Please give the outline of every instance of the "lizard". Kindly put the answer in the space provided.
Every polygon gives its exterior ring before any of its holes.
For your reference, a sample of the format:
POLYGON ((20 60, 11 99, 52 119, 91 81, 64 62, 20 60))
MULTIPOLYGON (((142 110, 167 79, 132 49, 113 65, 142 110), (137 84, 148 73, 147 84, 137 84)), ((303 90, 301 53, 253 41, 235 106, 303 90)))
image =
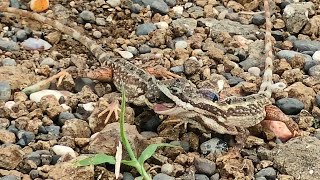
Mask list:
MULTIPOLYGON (((245 128, 258 124, 266 117, 268 112, 264 109, 271 104, 268 93, 260 93, 242 97, 236 97, 228 98, 223 102, 215 102, 206 97, 204 93, 194 88, 192 83, 183 79, 177 79, 172 82, 167 84, 158 80, 153 76, 123 58, 109 57, 102 47, 98 45, 95 41, 73 29, 57 21, 29 11, 13 8, 0 3, 0 12, 6 12, 25 17, 50 25, 56 29, 70 36, 85 46, 94 56, 100 62, 105 66, 112 69, 112 81, 119 91, 120 91, 123 84, 128 99, 138 99, 144 102, 156 102, 163 94, 168 98, 175 103, 175 107, 169 111, 160 109, 153 105, 155 112, 159 114, 176 115, 181 115, 190 118, 194 118, 209 129, 218 133, 235 135, 240 134, 236 127, 245 128), (175 91, 177 89, 181 89, 182 94, 175 91)), ((116 104, 107 109, 111 113, 118 110, 116 104)), ((265 79, 270 79, 268 74, 265 79)), ((269 69, 273 66, 267 66, 269 69)))

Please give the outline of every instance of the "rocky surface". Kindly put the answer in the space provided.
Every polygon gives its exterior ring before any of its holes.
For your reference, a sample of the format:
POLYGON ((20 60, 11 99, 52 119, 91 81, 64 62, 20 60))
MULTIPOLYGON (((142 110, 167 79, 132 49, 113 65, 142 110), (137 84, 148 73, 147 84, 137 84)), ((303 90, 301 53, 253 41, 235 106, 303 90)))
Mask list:
MULTIPOLYGON (((119 124, 113 114, 107 122, 106 115, 99 115, 114 100, 119 100, 119 94, 111 82, 102 82, 85 77, 86 72, 97 69, 100 65, 82 44, 48 26, 10 14, 0 12, 0 179, 115 179, 114 167, 106 164, 97 166, 75 167, 73 163, 94 153, 105 153, 114 156, 119 139, 119 124), (48 90, 25 94, 20 90, 56 74, 64 69, 70 73, 58 87, 56 80, 47 85, 48 90)), ((319 169, 320 107, 320 8, 320 3, 316 1, 301 2, 286 0, 282 1, 271 1, 275 58, 273 80, 281 88, 275 91, 272 96, 274 104, 298 123, 301 137, 297 137, 286 142, 282 142, 260 125, 250 128, 251 135, 247 139, 245 148, 240 151, 234 151, 235 137, 208 132, 193 124, 187 124, 186 128, 163 122, 170 118, 159 116, 146 107, 138 107, 128 103, 126 110, 126 130, 135 154, 140 154, 148 144, 167 142, 178 146, 174 148, 161 148, 144 164, 154 179, 255 179, 259 180, 272 179, 288 180, 295 179, 320 179, 319 169)), ((213 89, 215 93, 213 100, 227 96, 243 96, 258 92, 264 67, 264 29, 265 19, 262 13, 263 1, 229 0, 198 0, 192 1, 170 0, 98 0, 68 1, 50 1, 50 9, 42 15, 56 19, 93 39, 105 49, 108 55, 124 58, 142 68, 160 66, 192 81, 198 88, 213 89)), ((120 172, 121 178, 129 180, 139 176, 136 171, 128 167, 123 167, 120 172)), ((11 6, 23 9, 29 9, 25 1, 10 0, 11 6)), ((127 158, 126 151, 122 157, 127 158)))

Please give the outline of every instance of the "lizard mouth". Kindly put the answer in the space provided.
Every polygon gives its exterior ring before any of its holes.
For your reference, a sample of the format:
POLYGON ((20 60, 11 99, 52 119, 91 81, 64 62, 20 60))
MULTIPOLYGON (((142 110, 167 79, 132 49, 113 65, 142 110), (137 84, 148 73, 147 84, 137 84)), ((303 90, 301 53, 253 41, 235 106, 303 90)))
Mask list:
POLYGON ((173 103, 156 103, 155 105, 154 103, 153 109, 155 113, 165 115, 175 115, 181 113, 185 111, 184 109, 178 106, 173 103))

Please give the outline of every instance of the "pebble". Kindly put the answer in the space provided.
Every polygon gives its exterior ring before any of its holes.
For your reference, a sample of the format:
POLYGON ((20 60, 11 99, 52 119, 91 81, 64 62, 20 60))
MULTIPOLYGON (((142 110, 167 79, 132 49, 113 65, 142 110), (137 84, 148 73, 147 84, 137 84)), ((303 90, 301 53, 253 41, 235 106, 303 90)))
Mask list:
POLYGON ((96 24, 100 26, 105 26, 106 24, 106 20, 103 18, 96 18, 96 24))
POLYGON ((167 4, 162 0, 142 0, 142 1, 146 6, 149 5, 150 5, 151 10, 156 13, 159 13, 163 15, 167 14, 169 12, 169 8, 167 4))
POLYGON ((171 164, 168 163, 164 164, 161 166, 161 173, 163 173, 169 175, 173 172, 174 168, 175 167, 171 164))
POLYGON ((203 174, 195 174, 195 180, 210 180, 209 177, 203 174))
POLYGON ((228 147, 226 142, 225 142, 218 138, 213 138, 209 140, 204 142, 200 145, 200 149, 202 154, 207 154, 211 152, 216 153, 220 153, 226 151, 228 147))
POLYGON ((266 20, 264 15, 260 14, 255 14, 252 19, 252 23, 259 26, 264 24, 266 20))
POLYGON ((30 38, 29 38, 27 39, 21 43, 22 47, 28 50, 47 50, 51 48, 53 46, 46 41, 42 39, 30 38))
POLYGON ((8 101, 10 99, 11 93, 11 87, 9 83, 10 82, 4 81, 0 81, 0 100, 4 101, 8 101))
POLYGON ((129 59, 133 57, 133 54, 131 52, 127 51, 118 51, 118 52, 121 56, 122 57, 126 59, 129 59))
POLYGON ((304 69, 304 71, 309 73, 310 68, 316 65, 320 65, 320 61, 311 60, 313 61, 309 61, 305 62, 304 69))
POLYGON ((300 101, 298 99, 292 98, 283 98, 276 101, 277 108, 278 106, 285 114, 290 115, 295 115, 299 114, 302 109, 304 109, 304 104, 300 101))
POLYGON ((140 4, 134 3, 133 5, 132 3, 131 10, 134 14, 135 13, 139 13, 143 8, 140 4))
POLYGON ((155 24, 158 29, 168 29, 169 27, 168 23, 163 21, 156 23, 155 24))
POLYGON ((171 67, 170 70, 171 71, 175 73, 183 73, 184 71, 184 66, 173 66, 175 67, 171 67))
POLYGON ((266 167, 268 168, 262 169, 260 171, 255 174, 255 176, 256 178, 261 177, 265 177, 267 179, 276 179, 276 173, 275 169, 271 167, 266 167))
POLYGON ((316 98, 316 103, 319 108, 320 106, 320 95, 317 95, 316 98))
POLYGON ((313 66, 309 69, 308 74, 311 76, 318 77, 319 79, 320 75, 320 65, 316 65, 314 66, 313 66))
POLYGON ((37 152, 30 152, 32 153, 28 154, 26 158, 29 160, 33 161, 38 167, 41 163, 41 161, 40 154, 37 152))
POLYGON ((210 177, 210 180, 219 180, 220 176, 219 173, 216 173, 210 177))
POLYGON ((27 39, 27 32, 24 30, 18 30, 16 33, 17 40, 19 41, 23 41, 27 39))
POLYGON ((294 43, 293 44, 294 48, 299 50, 300 51, 319 51, 320 49, 320 43, 319 41, 305 40, 296 40, 292 42, 294 43))
POLYGON ((0 180, 20 180, 21 178, 14 175, 8 175, 1 177, 0 180))
POLYGON ((121 0, 107 0, 106 2, 112 7, 116 7, 121 5, 121 0))
POLYGON ((261 76, 260 75, 260 71, 261 72, 260 68, 256 67, 250 67, 248 70, 249 73, 257 77, 261 76))
POLYGON ((176 6, 172 8, 174 10, 172 11, 176 13, 174 14, 180 15, 184 14, 183 13, 184 8, 181 6, 176 6))
POLYGON ((320 51, 316 51, 313 55, 312 57, 314 61, 320 61, 320 51))
POLYGON ((132 46, 128 46, 126 49, 126 51, 128 51, 132 53, 134 55, 138 55, 139 53, 139 51, 137 50, 138 49, 132 46))
POLYGON ((78 78, 75 80, 75 84, 74 88, 76 92, 80 92, 84 86, 88 86, 92 88, 93 90, 95 83, 93 82, 94 81, 88 78, 78 78))
POLYGON ((39 177, 39 171, 37 170, 31 170, 29 173, 29 174, 31 178, 31 179, 35 179, 39 177))
POLYGON ((175 44, 175 48, 178 49, 178 48, 182 49, 186 49, 188 47, 188 43, 186 41, 180 40, 182 41, 177 41, 175 44))
POLYGON ((9 58, 5 58, 1 61, 3 66, 16 66, 16 61, 13 59, 9 58))
POLYGON ((99 31, 94 31, 93 33, 93 37, 97 38, 98 39, 102 37, 102 33, 99 31))
POLYGON ((161 173, 158 174, 153 177, 153 180, 175 180, 175 178, 171 176, 161 173))
POLYGON ((58 65, 58 62, 57 62, 53 59, 50 57, 46 57, 48 58, 44 58, 40 63, 41 66, 48 65, 46 66, 52 67, 58 65))
POLYGON ((140 46, 139 49, 139 53, 143 54, 148 53, 152 52, 151 51, 151 50, 150 46, 149 46, 145 44, 144 44, 140 46))
POLYGON ((146 24, 141 24, 137 26, 136 33, 136 35, 147 35, 151 32, 155 30, 156 30, 156 26, 152 23, 144 23, 146 24))
POLYGON ((134 180, 135 179, 133 175, 129 172, 124 172, 123 175, 123 180, 134 180))
POLYGON ((216 164, 214 162, 204 158, 198 157, 197 156, 194 160, 194 164, 195 168, 196 169, 198 173, 202 173, 205 174, 210 175, 210 176, 214 174, 216 169, 216 164))
POLYGON ((16 42, 12 41, 8 41, 0 38, 0 49, 2 50, 11 52, 12 51, 18 51, 20 48, 18 44, 16 42))
POLYGON ((68 112, 62 112, 59 114, 58 121, 58 125, 63 125, 65 121, 70 119, 74 119, 75 117, 72 113, 68 112))
POLYGON ((310 61, 312 61, 312 57, 308 55, 300 53, 295 51, 287 50, 282 50, 280 51, 276 54, 278 58, 283 58, 287 60, 288 61, 292 60, 290 59, 297 55, 299 55, 303 57, 305 61, 305 62, 310 61))
POLYGON ((52 147, 53 152, 57 155, 62 156, 63 156, 67 154, 71 155, 72 157, 76 157, 76 155, 75 151, 71 148, 67 146, 60 145, 56 145, 52 147))
POLYGON ((189 142, 185 141, 171 141, 170 144, 182 147, 184 150, 184 151, 189 152, 190 146, 189 142))
POLYGON ((52 126, 45 126, 45 130, 50 134, 55 136, 59 136, 60 132, 60 126, 50 125, 52 126))
POLYGON ((168 6, 172 7, 176 5, 176 0, 164 0, 164 1, 168 6))
POLYGON ((95 17, 94 13, 90 11, 85 10, 83 11, 79 14, 79 15, 81 19, 85 22, 94 23, 95 21, 95 17))
POLYGON ((19 132, 18 132, 17 136, 19 140, 18 140, 17 144, 22 146, 26 146, 27 145, 35 139, 35 134, 31 132, 27 131, 21 131, 19 132))
POLYGON ((54 90, 43 90, 30 94, 30 100, 37 102, 40 102, 41 98, 48 95, 53 95, 58 101, 63 95, 60 91, 54 90))
POLYGON ((18 0, 10 0, 10 6, 18 9, 20 8, 20 4, 18 0))

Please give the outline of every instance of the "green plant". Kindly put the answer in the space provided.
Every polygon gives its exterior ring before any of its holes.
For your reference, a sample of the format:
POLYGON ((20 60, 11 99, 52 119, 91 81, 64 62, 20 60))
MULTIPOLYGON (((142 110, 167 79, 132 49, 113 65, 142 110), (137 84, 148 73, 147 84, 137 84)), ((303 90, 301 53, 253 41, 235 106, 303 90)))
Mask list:
MULTIPOLYGON (((151 157, 155 152, 158 147, 167 146, 172 147, 176 147, 176 146, 169 144, 166 143, 154 144, 149 145, 141 154, 138 159, 136 158, 128 140, 124 127, 125 111, 125 94, 124 87, 122 87, 122 99, 121 103, 120 122, 120 129, 121 143, 124 144, 125 148, 128 153, 130 160, 121 160, 121 163, 133 167, 138 171, 141 176, 138 178, 142 179, 151 180, 151 178, 143 166, 145 161, 151 157)), ((116 164, 116 160, 115 157, 109 155, 103 154, 96 154, 96 155, 84 159, 77 162, 77 166, 97 165, 103 163, 116 164)))

